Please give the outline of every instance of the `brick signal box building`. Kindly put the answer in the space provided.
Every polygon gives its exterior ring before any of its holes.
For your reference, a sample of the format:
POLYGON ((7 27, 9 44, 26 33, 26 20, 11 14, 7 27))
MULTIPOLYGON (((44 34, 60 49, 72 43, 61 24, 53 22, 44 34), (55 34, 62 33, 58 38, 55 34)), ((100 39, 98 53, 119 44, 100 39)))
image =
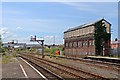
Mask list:
POLYGON ((110 30, 111 24, 107 21, 105 19, 101 19, 97 21, 92 23, 87 24, 83 24, 83 25, 77 27, 71 28, 64 32, 64 43, 65 49, 64 48, 65 52, 64 50, 66 56, 80 57, 83 56, 99 55, 103 56, 105 55, 109 55, 110 51, 110 41, 111 35, 110 30))

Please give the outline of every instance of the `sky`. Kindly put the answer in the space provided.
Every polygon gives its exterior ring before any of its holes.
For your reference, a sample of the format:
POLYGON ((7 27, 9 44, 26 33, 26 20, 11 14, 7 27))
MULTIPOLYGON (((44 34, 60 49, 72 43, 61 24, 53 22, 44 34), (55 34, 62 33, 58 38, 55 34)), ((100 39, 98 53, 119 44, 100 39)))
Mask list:
POLYGON ((112 24, 111 29, 111 40, 113 40, 118 37, 118 3, 116 2, 4 2, 0 3, 0 9, 2 6, 2 11, 1 9, 0 14, 2 14, 2 19, 0 19, 0 28, 0 33, 2 36, 2 40, 3 42, 7 42, 13 40, 17 40, 20 42, 32 43, 30 41, 30 36, 34 36, 35 35, 41 39, 43 39, 45 40, 45 44, 54 44, 54 38, 55 40, 55 44, 63 44, 64 40, 63 41, 64 34, 63 34, 67 29, 81 25, 86 23, 90 23, 98 20, 104 17, 106 20, 112 24))

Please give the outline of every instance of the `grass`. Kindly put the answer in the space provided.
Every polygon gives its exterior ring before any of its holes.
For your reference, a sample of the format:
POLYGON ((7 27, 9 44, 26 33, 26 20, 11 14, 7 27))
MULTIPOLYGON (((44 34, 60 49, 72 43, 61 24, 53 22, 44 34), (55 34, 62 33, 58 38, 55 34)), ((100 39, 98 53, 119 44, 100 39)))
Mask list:
POLYGON ((9 56, 5 55, 3 56, 2 57, 2 63, 5 63, 3 64, 8 63, 14 61, 12 60, 13 56, 9 56))
MULTIPOLYGON (((7 54, 7 52, 3 55, 2 56, 2 62, 3 64, 11 62, 15 62, 17 60, 13 59, 17 57, 17 51, 12 51, 11 53, 13 54, 7 54)), ((8 53, 9 53, 9 52, 8 51, 8 53)))
POLYGON ((63 59, 60 61, 63 63, 65 63, 65 60, 63 59))
POLYGON ((55 56, 55 51, 57 50, 61 50, 63 53, 64 54, 63 48, 45 48, 44 51, 45 53, 54 54, 55 56))

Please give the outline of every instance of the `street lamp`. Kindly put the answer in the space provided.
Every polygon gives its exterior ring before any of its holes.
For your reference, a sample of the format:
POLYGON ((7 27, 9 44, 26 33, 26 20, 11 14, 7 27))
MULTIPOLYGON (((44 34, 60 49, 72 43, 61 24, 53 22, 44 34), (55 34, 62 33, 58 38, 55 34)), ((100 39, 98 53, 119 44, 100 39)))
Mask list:
POLYGON ((32 35, 30 41, 37 42, 42 46, 42 58, 44 58, 44 40, 42 40, 36 39, 36 36, 33 37, 32 35))

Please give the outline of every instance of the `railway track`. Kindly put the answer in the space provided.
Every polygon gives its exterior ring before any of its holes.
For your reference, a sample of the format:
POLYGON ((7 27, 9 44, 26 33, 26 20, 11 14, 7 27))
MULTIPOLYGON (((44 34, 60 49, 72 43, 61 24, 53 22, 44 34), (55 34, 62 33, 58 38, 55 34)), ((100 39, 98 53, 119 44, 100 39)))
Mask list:
POLYGON ((21 56, 22 58, 26 60, 39 71, 43 74, 45 75, 43 76, 47 77, 43 79, 48 80, 54 80, 52 79, 57 80, 64 80, 62 77, 52 72, 46 68, 42 66, 36 62, 35 61, 31 61, 31 60, 25 57, 21 56))
MULTIPOLYGON (((89 60, 78 58, 64 57, 59 56, 59 58, 71 60, 76 61, 82 62, 87 65, 97 67, 104 69, 112 70, 116 71, 120 71, 120 64, 113 63, 105 62, 98 61, 94 60, 89 60)), ((48 55, 47 54, 47 56, 48 56, 48 55)), ((55 56, 54 55, 54 57, 55 57, 55 56)))
POLYGON ((59 72, 65 75, 69 75, 73 78, 85 79, 89 78, 100 79, 106 79, 104 78, 106 77, 102 76, 88 72, 78 69, 65 65, 58 63, 53 62, 48 60, 42 59, 44 58, 39 58, 29 54, 30 55, 23 54, 19 56, 22 56, 20 57, 26 58, 38 64, 41 64, 45 66, 45 65, 55 69, 59 71, 61 71, 59 72))
POLYGON ((82 62, 86 62, 84 63, 91 66, 99 67, 100 68, 112 70, 116 71, 120 70, 120 64, 112 63, 99 61, 93 60, 80 59, 76 58, 72 58, 64 57, 59 57, 61 58, 73 60, 82 62))
POLYGON ((114 66, 115 66, 119 67, 120 65, 120 64, 116 63, 107 62, 95 60, 86 59, 78 58, 65 57, 60 56, 59 58, 63 58, 68 59, 77 60, 86 62, 95 63, 103 64, 111 66, 109 65, 114 66))

